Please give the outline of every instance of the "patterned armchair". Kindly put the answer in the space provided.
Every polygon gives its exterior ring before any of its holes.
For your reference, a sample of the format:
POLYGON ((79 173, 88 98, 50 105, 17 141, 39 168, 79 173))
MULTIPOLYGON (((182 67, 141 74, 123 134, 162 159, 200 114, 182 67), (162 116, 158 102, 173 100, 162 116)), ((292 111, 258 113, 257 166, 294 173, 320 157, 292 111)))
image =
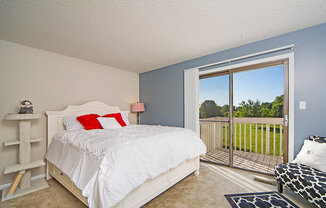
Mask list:
MULTIPOLYGON (((283 191, 283 185, 284 185, 291 190, 306 199, 310 202, 314 204, 318 207, 326 207, 326 172, 321 171, 302 164, 292 163, 287 163, 285 164, 279 164, 274 167, 275 175, 276 180, 278 184, 278 190, 281 194, 283 191)), ((322 143, 326 143, 325 137, 311 136, 307 139, 322 143)))

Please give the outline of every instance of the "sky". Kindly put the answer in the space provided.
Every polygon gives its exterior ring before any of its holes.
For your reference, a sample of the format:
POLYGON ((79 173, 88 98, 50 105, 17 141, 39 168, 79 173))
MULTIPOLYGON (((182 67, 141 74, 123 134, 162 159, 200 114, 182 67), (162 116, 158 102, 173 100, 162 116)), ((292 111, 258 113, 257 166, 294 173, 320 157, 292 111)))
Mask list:
MULTIPOLYGON (((281 66, 276 66, 253 70, 238 72, 233 74, 233 97, 234 106, 238 106, 241 101, 246 101, 249 99, 254 100, 258 100, 262 102, 272 102, 276 96, 282 95, 284 90, 284 74, 283 65, 279 65, 281 66)), ((223 75, 221 76, 213 77, 199 80, 199 104, 206 100, 214 100, 216 104, 221 106, 229 103, 229 82, 228 75, 223 75)))

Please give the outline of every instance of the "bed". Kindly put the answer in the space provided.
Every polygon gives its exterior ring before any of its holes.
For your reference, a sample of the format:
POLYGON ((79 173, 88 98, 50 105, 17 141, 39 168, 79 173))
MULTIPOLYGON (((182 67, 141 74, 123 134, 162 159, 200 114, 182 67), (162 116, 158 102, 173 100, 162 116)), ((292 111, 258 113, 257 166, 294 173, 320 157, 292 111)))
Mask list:
MULTIPOLYGON (((107 187, 101 188, 96 188, 104 185, 106 182, 85 182, 85 178, 90 181, 97 181, 97 177, 92 176, 92 174, 81 170, 76 179, 76 174, 71 174, 73 168, 76 173, 76 168, 82 170, 84 164, 88 164, 87 168, 91 169, 97 165, 99 159, 93 158, 92 154, 84 151, 82 156, 78 153, 83 151, 77 148, 68 148, 69 145, 60 144, 62 141, 54 139, 58 134, 58 132, 62 132, 65 128, 63 124, 63 118, 66 116, 73 116, 93 113, 100 114, 114 113, 119 112, 124 113, 130 113, 127 111, 121 111, 117 106, 110 106, 104 103, 95 101, 80 105, 70 105, 62 111, 47 111, 47 125, 48 129, 47 144, 48 153, 47 154, 47 164, 46 175, 47 179, 55 178, 59 182, 87 206, 92 207, 106 207, 109 205, 102 201, 106 197, 101 196, 111 190, 107 187), (62 157, 61 153, 63 149, 69 149, 65 160, 49 159, 51 154, 53 159, 62 157), (57 144, 60 153, 55 153, 56 149, 50 148, 51 143, 57 144), (92 190, 92 194, 88 194, 85 190, 92 190), (76 163, 74 160, 80 160, 76 163), (86 176, 79 176, 81 175, 88 175, 86 176), (103 199, 98 199, 102 197, 103 199)), ((155 177, 146 179, 141 185, 137 185, 129 192, 118 202, 114 204, 114 207, 139 207, 145 204, 193 172, 195 176, 199 176, 199 156, 206 153, 206 148, 203 144, 200 151, 200 155, 187 159, 155 177)), ((169 127, 144 127, 133 125, 123 130, 133 132, 138 128, 145 128, 145 131, 157 128, 157 131, 163 128, 169 127)), ((130 122, 135 121, 135 116, 128 114, 130 122)), ((104 160, 101 160, 99 167, 103 166, 104 160)), ((177 135, 179 130, 175 129, 177 135)), ((200 147, 202 142, 198 143, 200 147)), ((113 180, 105 178, 105 180, 113 180)), ((125 173, 120 175, 126 175, 125 173)))

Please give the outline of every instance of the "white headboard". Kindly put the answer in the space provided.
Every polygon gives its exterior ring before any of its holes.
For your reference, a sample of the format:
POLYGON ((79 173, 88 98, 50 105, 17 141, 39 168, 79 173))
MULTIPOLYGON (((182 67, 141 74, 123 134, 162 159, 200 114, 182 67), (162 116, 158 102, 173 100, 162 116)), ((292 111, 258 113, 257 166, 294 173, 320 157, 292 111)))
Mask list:
POLYGON ((95 114, 100 114, 98 115, 104 114, 120 112, 124 112, 128 113, 128 117, 130 121, 130 123, 134 123, 136 116, 134 119, 129 112, 130 111, 122 111, 116 106, 110 106, 102 102, 94 101, 79 105, 68 105, 64 110, 58 111, 46 111, 47 117, 47 148, 49 148, 49 146, 53 138, 58 131, 66 129, 65 128, 63 124, 63 118, 66 116, 74 116, 94 113, 95 114))

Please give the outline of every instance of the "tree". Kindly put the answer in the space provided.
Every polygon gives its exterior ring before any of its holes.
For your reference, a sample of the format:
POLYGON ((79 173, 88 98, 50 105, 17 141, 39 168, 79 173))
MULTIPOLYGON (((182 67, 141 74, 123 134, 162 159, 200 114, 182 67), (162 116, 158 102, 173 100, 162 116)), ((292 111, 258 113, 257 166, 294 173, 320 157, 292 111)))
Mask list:
POLYGON ((223 105, 221 108, 221 116, 226 117, 230 116, 229 115, 229 105, 223 105))
POLYGON ((205 100, 201 105, 199 109, 200 117, 200 118, 204 118, 215 117, 221 114, 220 111, 221 106, 217 106, 214 100, 205 100))
POLYGON ((270 109, 265 107, 263 108, 262 108, 260 117, 272 117, 272 114, 270 109))
MULTIPOLYGON (((281 118, 283 115, 283 100, 284 96, 280 95, 275 98, 273 102, 265 102, 261 103, 259 100, 254 101, 250 99, 247 101, 242 101, 237 108, 237 106, 233 106, 233 113, 235 117, 276 117, 281 118)), ((221 106, 217 105, 214 100, 205 100, 201 105, 199 110, 200 114, 200 118, 206 118, 219 116, 228 117, 229 115, 229 105, 225 105, 221 106)))
POLYGON ((235 115, 237 117, 260 117, 261 111, 261 106, 260 101, 256 100, 256 102, 250 99, 246 102, 247 101, 242 101, 239 106, 235 115))
POLYGON ((282 96, 277 96, 273 102, 272 105, 271 113, 273 117, 276 117, 281 118, 283 115, 283 103, 284 95, 280 95, 282 96))
POLYGON ((261 104, 261 108, 267 108, 271 110, 272 108, 272 103, 268 102, 262 102, 261 104))

